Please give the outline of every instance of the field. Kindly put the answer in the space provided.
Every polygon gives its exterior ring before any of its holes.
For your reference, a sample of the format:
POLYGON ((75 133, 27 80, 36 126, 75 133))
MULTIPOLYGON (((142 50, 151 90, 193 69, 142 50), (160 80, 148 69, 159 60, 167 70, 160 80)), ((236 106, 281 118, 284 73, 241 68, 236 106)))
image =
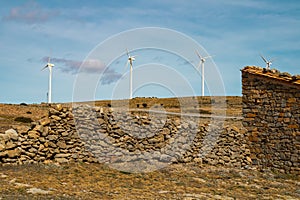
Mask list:
MULTIPOLYGON (((193 97, 171 98, 165 98, 161 99, 157 98, 135 98, 129 101, 127 100, 106 100, 91 102, 84 102, 82 103, 90 104, 94 106, 100 106, 106 108, 110 107, 117 108, 123 107, 131 109, 136 112, 140 111, 161 110, 168 112, 181 113, 197 113, 202 115, 201 120, 202 123, 208 123, 209 121, 210 115, 225 115, 232 118, 225 120, 230 124, 234 123, 240 126, 240 120, 242 112, 242 106, 241 97, 235 96, 230 97, 193 97)), ((48 105, 44 103, 40 104, 26 104, 23 103, 19 104, 0 104, 0 133, 10 128, 14 125, 22 124, 26 119, 34 121, 39 119, 42 117, 47 115, 48 111, 48 105)), ((64 103, 65 106, 72 106, 72 103, 64 103)))
POLYGON ((291 199, 300 199, 300 183, 298 178, 287 175, 268 172, 259 172, 255 170, 248 170, 224 168, 217 168, 209 166, 204 166, 176 164, 160 170, 148 173, 138 174, 132 174, 111 169, 104 165, 98 164, 91 164, 75 163, 61 166, 51 165, 45 165, 11 166, 1 167, 0 178, 1 185, 0 192, 0 199, 184 199, 188 200, 197 199, 291 199))
MULTIPOLYGON (((252 167, 244 169, 217 167, 195 164, 174 164, 162 169, 148 173, 131 173, 114 170, 103 164, 71 163, 63 165, 49 164, 35 164, 19 166, 0 166, 0 199, 184 199, 188 200, 197 199, 300 199, 300 177, 268 171, 260 171, 252 167)), ((210 123, 209 115, 215 115, 226 114, 225 123, 241 127, 241 116, 242 108, 241 97, 226 97, 225 102, 223 97, 197 97, 199 98, 168 99, 146 98, 136 98, 130 101, 98 101, 93 104, 107 108, 118 108, 125 105, 135 112, 151 110, 160 110, 177 113, 198 113, 201 117, 201 123, 210 123), (199 103, 196 107, 190 101, 199 103)), ((25 105, 27 104, 18 105, 0 104, 0 133, 17 124, 29 124, 47 114, 49 107, 45 104, 25 105)))

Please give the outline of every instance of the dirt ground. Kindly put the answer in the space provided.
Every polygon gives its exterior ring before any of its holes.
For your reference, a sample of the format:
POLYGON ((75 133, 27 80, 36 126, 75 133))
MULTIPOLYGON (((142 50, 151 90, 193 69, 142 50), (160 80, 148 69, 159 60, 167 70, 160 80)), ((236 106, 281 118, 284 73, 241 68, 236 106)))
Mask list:
POLYGON ((0 104, 0 133, 5 131, 10 128, 14 125, 27 124, 31 124, 29 123, 24 123, 19 121, 15 121, 17 117, 21 117, 25 118, 30 119, 33 121, 35 121, 48 114, 48 107, 47 105, 35 104, 26 105, 12 104, 0 104))
POLYGON ((117 171, 102 164, 71 163, 59 166, 51 164, 46 165, 38 164, 34 164, 23 166, 10 166, 0 167, 0 199, 183 199, 187 200, 204 199, 294 199, 300 199, 300 181, 299 177, 267 171, 262 172, 252 169, 242 169, 226 168, 207 166, 199 166, 191 164, 174 164, 158 171, 147 173, 132 173, 117 171))
MULTIPOLYGON (((160 109, 169 112, 184 113, 182 112, 193 113, 197 113, 207 115, 211 114, 218 115, 225 115, 238 118, 236 119, 227 120, 227 123, 231 123, 236 124, 240 126, 239 120, 242 114, 242 98, 237 96, 229 97, 194 97, 172 98, 165 98, 161 99, 157 98, 135 98, 129 101, 125 100, 117 100, 113 101, 109 100, 105 100, 92 102, 84 102, 97 106, 101 106, 105 108, 112 107, 124 106, 132 109, 151 110, 155 110, 160 109)), ((25 124, 16 120, 19 117, 30 119, 33 121, 35 121, 48 114, 48 110, 49 106, 46 104, 25 104, 23 103, 19 104, 0 104, 0 133, 5 131, 15 125, 25 124)), ((201 121, 203 123, 208 123, 207 118, 202 118, 201 121)), ((63 106, 72 106, 72 103, 64 103, 63 106)), ((27 124, 31 123, 24 123, 27 124)))

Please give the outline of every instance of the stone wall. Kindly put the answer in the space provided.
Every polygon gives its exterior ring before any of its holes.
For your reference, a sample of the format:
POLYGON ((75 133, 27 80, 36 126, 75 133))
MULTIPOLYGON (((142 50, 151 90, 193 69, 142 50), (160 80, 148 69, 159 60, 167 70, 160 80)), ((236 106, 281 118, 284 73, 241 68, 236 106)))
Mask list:
POLYGON ((49 115, 35 122, 31 123, 31 126, 16 126, 0 135, 0 164, 13 164, 36 163, 41 162, 45 163, 54 162, 58 163, 73 162, 86 162, 119 163, 129 162, 133 163, 138 160, 143 160, 146 162, 163 162, 168 163, 185 162, 195 162, 202 164, 242 167, 245 167, 251 164, 250 153, 245 136, 245 131, 239 129, 235 127, 226 127, 215 125, 200 125, 196 118, 186 118, 184 119, 159 116, 154 117, 145 112, 140 112, 136 113, 119 111, 105 110, 99 107, 93 107, 86 105, 80 105, 73 108, 63 107, 59 104, 53 105, 49 108, 49 115))
POLYGON ((97 161, 93 157, 90 152, 86 151, 83 143, 78 135, 74 130, 75 126, 72 113, 66 108, 62 108, 61 104, 49 109, 49 115, 35 122, 31 123, 31 126, 27 126, 23 125, 15 126, 11 129, 7 130, 4 134, 0 134, 0 164, 20 164, 44 162, 45 163, 54 162, 59 163, 63 163, 71 161, 89 162, 93 162, 97 161))
POLYGON ((243 115, 243 125, 248 131, 250 145, 251 157, 253 164, 263 168, 267 167, 290 173, 300 174, 300 85, 300 76, 292 76, 287 73, 281 73, 276 70, 269 70, 257 67, 245 67, 242 71, 243 115))

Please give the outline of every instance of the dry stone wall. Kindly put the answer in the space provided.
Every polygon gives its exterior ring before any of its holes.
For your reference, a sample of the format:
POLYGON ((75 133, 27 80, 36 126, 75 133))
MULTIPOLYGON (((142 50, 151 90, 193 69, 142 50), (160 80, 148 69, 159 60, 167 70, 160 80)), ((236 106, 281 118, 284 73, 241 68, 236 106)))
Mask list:
POLYGON ((164 162, 168 163, 177 162, 194 162, 215 165, 243 167, 251 165, 250 153, 244 135, 245 132, 235 127, 224 127, 216 125, 200 125, 197 118, 172 119, 161 116, 153 119, 146 112, 137 114, 132 114, 125 112, 101 112, 101 108, 93 108, 86 106, 81 106, 73 110, 76 114, 76 123, 79 123, 78 130, 82 138, 86 141, 87 147, 102 163, 115 163, 130 162, 134 163, 138 160, 142 160, 149 163, 164 162), (89 126, 84 125, 89 123, 89 126))
POLYGON ((74 130, 75 126, 72 113, 60 105, 54 107, 49 109, 49 116, 47 116, 38 121, 31 123, 31 126, 16 126, 11 129, 7 130, 4 134, 0 134, 0 163, 5 164, 21 164, 42 162, 47 163, 52 162, 63 163, 71 161, 92 162, 96 161, 90 153, 84 149, 84 144, 74 130))
POLYGON ((65 107, 59 104, 50 106, 48 116, 32 123, 31 126, 16 126, 0 135, 0 163, 5 165, 7 164, 44 163, 54 162, 58 163, 75 162, 90 162, 113 163, 135 162, 142 159, 146 162, 164 162, 168 163, 185 162, 195 162, 202 164, 243 167, 248 167, 251 163, 250 154, 245 135, 245 131, 239 129, 235 127, 226 127, 215 125, 199 125, 195 118, 189 118, 185 120, 158 116, 154 118, 144 113, 131 113, 108 110, 98 107, 93 107, 86 105, 79 105, 73 108, 65 107))
POLYGON ((289 173, 300 174, 300 88, 300 76, 292 76, 287 73, 281 73, 276 70, 269 70, 257 67, 246 67, 242 70, 243 98, 243 125, 248 131, 249 140, 250 144, 251 158, 254 164, 260 167, 265 168, 269 167, 275 169, 289 173))

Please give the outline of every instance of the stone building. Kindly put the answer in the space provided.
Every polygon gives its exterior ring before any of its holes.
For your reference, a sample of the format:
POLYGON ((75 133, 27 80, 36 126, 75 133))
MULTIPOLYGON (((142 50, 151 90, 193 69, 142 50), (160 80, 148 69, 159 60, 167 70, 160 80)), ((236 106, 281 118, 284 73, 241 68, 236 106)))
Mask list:
POLYGON ((241 70, 242 74, 243 111, 243 125, 248 131, 249 142, 252 160, 254 165, 263 168, 270 168, 290 173, 300 174, 300 75, 293 76, 286 72, 282 73, 276 70, 270 70, 257 67, 248 66, 241 70))

